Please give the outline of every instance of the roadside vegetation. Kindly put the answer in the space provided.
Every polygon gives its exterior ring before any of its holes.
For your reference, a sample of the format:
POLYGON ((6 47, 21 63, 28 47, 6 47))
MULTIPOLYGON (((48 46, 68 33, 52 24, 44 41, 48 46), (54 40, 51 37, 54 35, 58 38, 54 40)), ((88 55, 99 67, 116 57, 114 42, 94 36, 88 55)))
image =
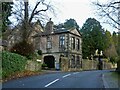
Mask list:
MULTIPOLYGON (((3 81, 9 80, 10 79, 22 77, 34 75, 40 74, 40 72, 43 73, 40 71, 34 71, 26 70, 25 67, 27 63, 28 60, 31 60, 29 59, 24 56, 14 53, 12 53, 7 51, 3 51, 1 52, 2 56, 2 77, 3 81)), ((41 57, 40 55, 39 57, 41 57)))
POLYGON ((2 77, 3 79, 9 76, 10 75, 11 75, 19 71, 20 72, 25 70, 25 66, 27 59, 27 58, 17 54, 8 52, 7 51, 3 51, 2 54, 2 77))

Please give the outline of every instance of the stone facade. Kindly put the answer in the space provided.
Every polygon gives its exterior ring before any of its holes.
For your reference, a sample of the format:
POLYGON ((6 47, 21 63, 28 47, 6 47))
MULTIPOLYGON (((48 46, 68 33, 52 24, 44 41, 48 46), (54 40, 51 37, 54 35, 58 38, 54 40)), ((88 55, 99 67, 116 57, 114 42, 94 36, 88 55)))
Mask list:
POLYGON ((82 45, 82 40, 81 36, 80 31, 74 28, 72 29, 67 30, 67 29, 62 28, 58 29, 54 29, 53 26, 53 22, 51 21, 49 21, 46 26, 46 28, 44 32, 40 34, 36 34, 34 37, 34 40, 35 42, 37 38, 39 41, 39 43, 37 43, 36 47, 38 50, 42 50, 43 55, 42 59, 42 63, 50 64, 54 66, 47 65, 50 66, 52 68, 60 69, 61 59, 60 59, 62 55, 62 57, 66 57, 68 60, 68 68, 81 68, 82 56, 82 48, 81 43, 82 45))

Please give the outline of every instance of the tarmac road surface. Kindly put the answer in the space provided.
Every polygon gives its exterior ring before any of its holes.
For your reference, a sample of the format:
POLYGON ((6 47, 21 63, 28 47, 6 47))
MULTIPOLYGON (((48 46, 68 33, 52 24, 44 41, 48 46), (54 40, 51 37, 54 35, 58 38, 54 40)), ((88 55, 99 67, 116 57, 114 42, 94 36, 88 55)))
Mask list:
POLYGON ((3 83, 2 88, 104 88, 103 82, 102 79, 102 74, 103 74, 109 71, 110 70, 99 70, 95 71, 89 71, 73 72, 58 72, 47 74, 40 75, 27 77, 21 78, 15 80, 11 80, 7 82, 3 83))

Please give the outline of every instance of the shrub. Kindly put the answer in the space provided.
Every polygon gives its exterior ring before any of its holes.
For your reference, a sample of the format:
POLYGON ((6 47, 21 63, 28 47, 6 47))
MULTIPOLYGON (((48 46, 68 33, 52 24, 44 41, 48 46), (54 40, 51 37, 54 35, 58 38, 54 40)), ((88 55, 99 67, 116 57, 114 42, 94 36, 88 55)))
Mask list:
POLYGON ((110 58, 110 62, 115 63, 117 63, 118 59, 117 55, 116 57, 112 57, 110 58))
POLYGON ((47 67, 47 64, 43 63, 42 66, 43 67, 47 67))
POLYGON ((27 61, 26 57, 24 57, 20 55, 14 53, 6 52, 8 51, 3 51, 2 54, 2 77, 5 78, 15 73, 16 72, 20 71, 24 71, 25 69, 26 61, 27 61))
POLYGON ((42 65, 42 69, 48 69, 47 64, 43 63, 42 65))
POLYGON ((21 41, 23 42, 16 43, 10 50, 11 52, 20 54, 21 55, 28 57, 32 55, 34 52, 34 48, 33 44, 30 44, 25 41, 21 41))
POLYGON ((41 55, 42 55, 42 51, 40 50, 38 50, 38 54, 41 55))

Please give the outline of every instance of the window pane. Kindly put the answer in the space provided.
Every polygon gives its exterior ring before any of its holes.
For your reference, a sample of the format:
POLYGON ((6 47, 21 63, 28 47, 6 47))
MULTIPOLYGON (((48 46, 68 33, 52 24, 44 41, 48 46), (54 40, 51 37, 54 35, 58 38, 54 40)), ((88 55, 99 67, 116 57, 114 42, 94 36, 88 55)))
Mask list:
POLYGON ((59 43, 60 47, 64 47, 65 45, 65 36, 61 35, 63 36, 60 36, 60 40, 59 42, 60 44, 59 43))
POLYGON ((51 48, 51 42, 49 40, 47 43, 47 48, 51 48))
POLYGON ((75 49, 75 38, 73 36, 71 39, 71 45, 72 49, 75 49))
POLYGON ((72 55, 71 62, 71 67, 74 68, 75 66, 75 57, 76 56, 72 55))
POLYGON ((76 50, 79 50, 79 39, 77 39, 76 42, 76 50))

